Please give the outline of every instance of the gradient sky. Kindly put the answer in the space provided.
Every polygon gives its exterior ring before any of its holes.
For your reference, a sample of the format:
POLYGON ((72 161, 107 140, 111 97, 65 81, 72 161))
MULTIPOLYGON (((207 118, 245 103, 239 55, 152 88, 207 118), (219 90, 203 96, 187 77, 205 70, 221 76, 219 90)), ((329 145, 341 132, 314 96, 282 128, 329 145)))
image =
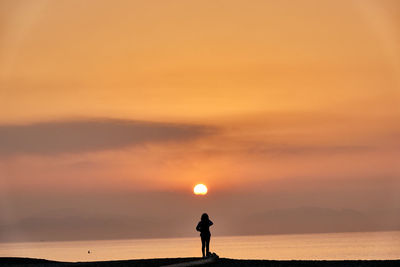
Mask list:
POLYGON ((400 229, 400 26, 400 4, 398 0, 210 1, 26 1, 0 1, 0 240, 46 240, 184 236, 195 236, 194 227, 202 212, 207 211, 215 223, 213 232, 217 235, 353 231, 400 229), (192 196, 192 187, 201 182, 210 188, 206 197, 192 196))

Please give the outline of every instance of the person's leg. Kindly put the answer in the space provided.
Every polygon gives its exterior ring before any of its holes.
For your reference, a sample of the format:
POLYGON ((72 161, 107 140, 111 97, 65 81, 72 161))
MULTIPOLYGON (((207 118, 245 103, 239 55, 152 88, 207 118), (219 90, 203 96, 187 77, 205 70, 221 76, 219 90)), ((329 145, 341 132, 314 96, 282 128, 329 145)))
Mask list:
POLYGON ((206 254, 205 255, 205 251, 206 239, 203 237, 201 237, 202 247, 202 252, 203 258, 204 258, 206 254))
POLYGON ((209 251, 210 237, 209 235, 206 241, 206 255, 208 256, 210 251, 209 251))

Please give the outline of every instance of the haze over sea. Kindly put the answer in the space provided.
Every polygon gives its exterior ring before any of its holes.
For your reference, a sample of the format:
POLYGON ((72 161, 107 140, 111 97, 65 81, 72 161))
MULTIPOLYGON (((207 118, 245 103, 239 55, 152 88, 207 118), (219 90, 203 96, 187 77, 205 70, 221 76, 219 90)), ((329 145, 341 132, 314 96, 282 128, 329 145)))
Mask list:
MULTIPOLYGON (((392 231, 390 232, 370 232, 340 233, 273 235, 218 237, 212 237, 211 250, 223 257, 241 259, 300 260, 376 260, 400 259, 400 231, 392 231)), ((198 237, 188 238, 146 239, 106 240, 84 241, 5 243, 0 243, 0 257, 24 257, 41 258, 62 261, 93 261, 150 258, 195 257, 200 255, 200 241, 198 237)))

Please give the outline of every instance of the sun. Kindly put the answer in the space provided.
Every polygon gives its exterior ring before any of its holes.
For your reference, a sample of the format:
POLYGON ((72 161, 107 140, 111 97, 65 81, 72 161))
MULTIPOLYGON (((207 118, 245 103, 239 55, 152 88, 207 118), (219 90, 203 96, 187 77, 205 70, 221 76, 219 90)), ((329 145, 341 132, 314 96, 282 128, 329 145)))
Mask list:
POLYGON ((194 190, 194 194, 199 195, 203 195, 207 194, 208 189, 207 188, 204 184, 198 184, 194 187, 193 192, 194 190))

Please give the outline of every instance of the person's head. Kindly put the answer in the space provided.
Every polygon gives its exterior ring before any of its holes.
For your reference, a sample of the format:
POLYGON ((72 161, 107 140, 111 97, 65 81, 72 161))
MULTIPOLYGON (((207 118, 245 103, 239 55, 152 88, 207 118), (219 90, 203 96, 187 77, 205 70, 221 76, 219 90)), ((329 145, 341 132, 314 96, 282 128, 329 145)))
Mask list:
POLYGON ((209 217, 207 213, 203 213, 201 217, 201 221, 208 221, 209 219, 209 217))

